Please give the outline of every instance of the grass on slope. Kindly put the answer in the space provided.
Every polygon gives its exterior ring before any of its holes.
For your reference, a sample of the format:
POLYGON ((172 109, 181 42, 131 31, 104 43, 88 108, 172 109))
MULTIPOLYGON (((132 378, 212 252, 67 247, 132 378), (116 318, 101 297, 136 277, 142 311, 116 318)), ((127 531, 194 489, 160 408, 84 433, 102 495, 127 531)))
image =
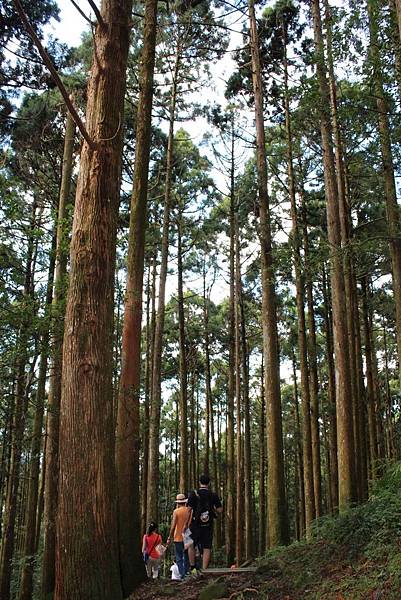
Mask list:
POLYGON ((315 523, 312 542, 295 543, 288 547, 276 549, 260 560, 258 572, 264 578, 264 583, 259 586, 260 598, 293 600, 297 599, 344 600, 401 600, 401 462, 391 467, 383 478, 375 484, 369 501, 353 508, 340 516, 323 518, 315 523))

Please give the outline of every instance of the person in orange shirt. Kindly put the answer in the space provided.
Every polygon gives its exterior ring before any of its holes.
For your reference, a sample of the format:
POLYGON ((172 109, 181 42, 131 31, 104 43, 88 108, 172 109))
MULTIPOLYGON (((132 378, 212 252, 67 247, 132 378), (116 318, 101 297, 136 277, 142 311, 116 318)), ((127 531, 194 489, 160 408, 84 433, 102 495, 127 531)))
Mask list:
POLYGON ((188 527, 192 511, 186 506, 187 500, 184 494, 178 494, 175 501, 176 507, 173 513, 169 536, 167 539, 167 544, 170 543, 171 538, 173 538, 175 549, 176 561, 182 580, 185 576, 186 572, 186 566, 190 566, 185 564, 188 560, 186 560, 183 537, 184 532, 188 527))

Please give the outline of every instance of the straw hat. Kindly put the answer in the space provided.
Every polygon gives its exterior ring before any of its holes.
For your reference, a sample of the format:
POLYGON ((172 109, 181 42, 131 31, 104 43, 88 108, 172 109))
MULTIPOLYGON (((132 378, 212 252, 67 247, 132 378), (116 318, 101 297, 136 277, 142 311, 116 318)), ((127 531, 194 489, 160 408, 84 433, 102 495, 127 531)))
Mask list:
POLYGON ((176 503, 186 503, 187 501, 187 499, 184 494, 181 493, 176 496, 176 503))

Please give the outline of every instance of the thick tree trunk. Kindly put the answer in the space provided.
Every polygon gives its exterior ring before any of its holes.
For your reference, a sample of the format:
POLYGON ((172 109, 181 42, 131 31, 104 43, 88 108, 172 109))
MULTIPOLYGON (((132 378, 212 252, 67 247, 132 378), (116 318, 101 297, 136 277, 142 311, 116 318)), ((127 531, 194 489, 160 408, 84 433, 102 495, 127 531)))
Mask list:
POLYGON ((63 353, 62 392, 60 411, 60 444, 59 448, 60 470, 57 528, 55 600, 76 600, 84 598, 102 600, 122 598, 118 549, 117 493, 115 483, 113 398, 112 383, 113 299, 116 237, 121 171, 123 109, 132 2, 128 0, 102 0, 101 16, 94 33, 95 54, 89 82, 86 123, 93 145, 83 144, 77 187, 71 246, 71 269, 66 311, 63 353))
POLYGON ((342 261, 341 242, 340 212, 332 140, 332 130, 330 118, 330 95, 327 80, 319 0, 311 0, 316 56, 317 75, 320 93, 320 118, 324 168, 325 188, 327 207, 328 236, 330 247, 330 258, 332 289, 332 305, 334 325, 334 345, 336 372, 337 439, 339 490, 339 510, 345 510, 355 499, 354 439, 352 421, 353 415, 349 344, 346 309, 344 301, 345 295, 344 273, 342 261))
POLYGON ((75 122, 68 111, 66 122, 63 161, 57 220, 55 280, 52 302, 51 344, 52 362, 49 378, 49 383, 45 462, 44 530, 44 543, 42 563, 41 597, 45 600, 53 594, 55 585, 55 538, 58 486, 59 425, 59 416, 61 392, 62 353, 63 339, 64 313, 63 300, 65 296, 68 244, 68 233, 65 221, 66 209, 70 198, 75 130, 75 122))
POLYGON ((252 73, 255 108, 257 155, 258 188, 260 215, 260 233, 262 272, 262 314, 263 342, 265 362, 265 375, 268 440, 268 530, 270 548, 288 542, 288 525, 285 492, 280 386, 279 359, 274 275, 267 180, 267 170, 262 91, 262 85, 258 38, 254 5, 254 0, 248 0, 250 27, 250 37, 252 60, 252 73))
POLYGON ((118 488, 120 564, 123 592, 124 597, 128 597, 136 585, 146 577, 140 549, 140 531, 139 453, 140 449, 139 414, 140 381, 141 367, 141 330, 145 236, 147 220, 147 200, 149 160, 151 137, 151 123, 157 18, 157 0, 147 0, 145 6, 144 40, 142 52, 136 135, 136 148, 128 246, 127 275, 122 344, 122 358, 117 423, 116 464, 117 468, 118 488))
POLYGON ((165 293, 167 273, 169 244, 171 193, 171 186, 173 159, 174 137, 174 129, 178 81, 177 80, 180 63, 180 50, 179 45, 176 50, 176 57, 171 92, 168 141, 164 201, 163 225, 161 249, 161 263, 159 280, 158 303, 153 354, 151 405, 149 431, 149 453, 147 514, 148 518, 157 522, 158 517, 159 455, 160 416, 161 410, 161 370, 162 350, 165 310, 165 293))

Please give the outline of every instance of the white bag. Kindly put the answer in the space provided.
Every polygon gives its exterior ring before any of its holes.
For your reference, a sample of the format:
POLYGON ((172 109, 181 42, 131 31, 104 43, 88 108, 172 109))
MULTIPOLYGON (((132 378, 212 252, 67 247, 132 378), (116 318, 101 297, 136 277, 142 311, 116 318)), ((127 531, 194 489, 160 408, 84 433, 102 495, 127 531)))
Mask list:
POLYGON ((155 548, 156 552, 159 554, 159 558, 162 559, 163 559, 167 549, 167 547, 161 543, 159 543, 155 548))
POLYGON ((184 548, 186 551, 193 542, 193 540, 191 536, 191 532, 190 529, 186 529, 183 533, 183 538, 184 548))

